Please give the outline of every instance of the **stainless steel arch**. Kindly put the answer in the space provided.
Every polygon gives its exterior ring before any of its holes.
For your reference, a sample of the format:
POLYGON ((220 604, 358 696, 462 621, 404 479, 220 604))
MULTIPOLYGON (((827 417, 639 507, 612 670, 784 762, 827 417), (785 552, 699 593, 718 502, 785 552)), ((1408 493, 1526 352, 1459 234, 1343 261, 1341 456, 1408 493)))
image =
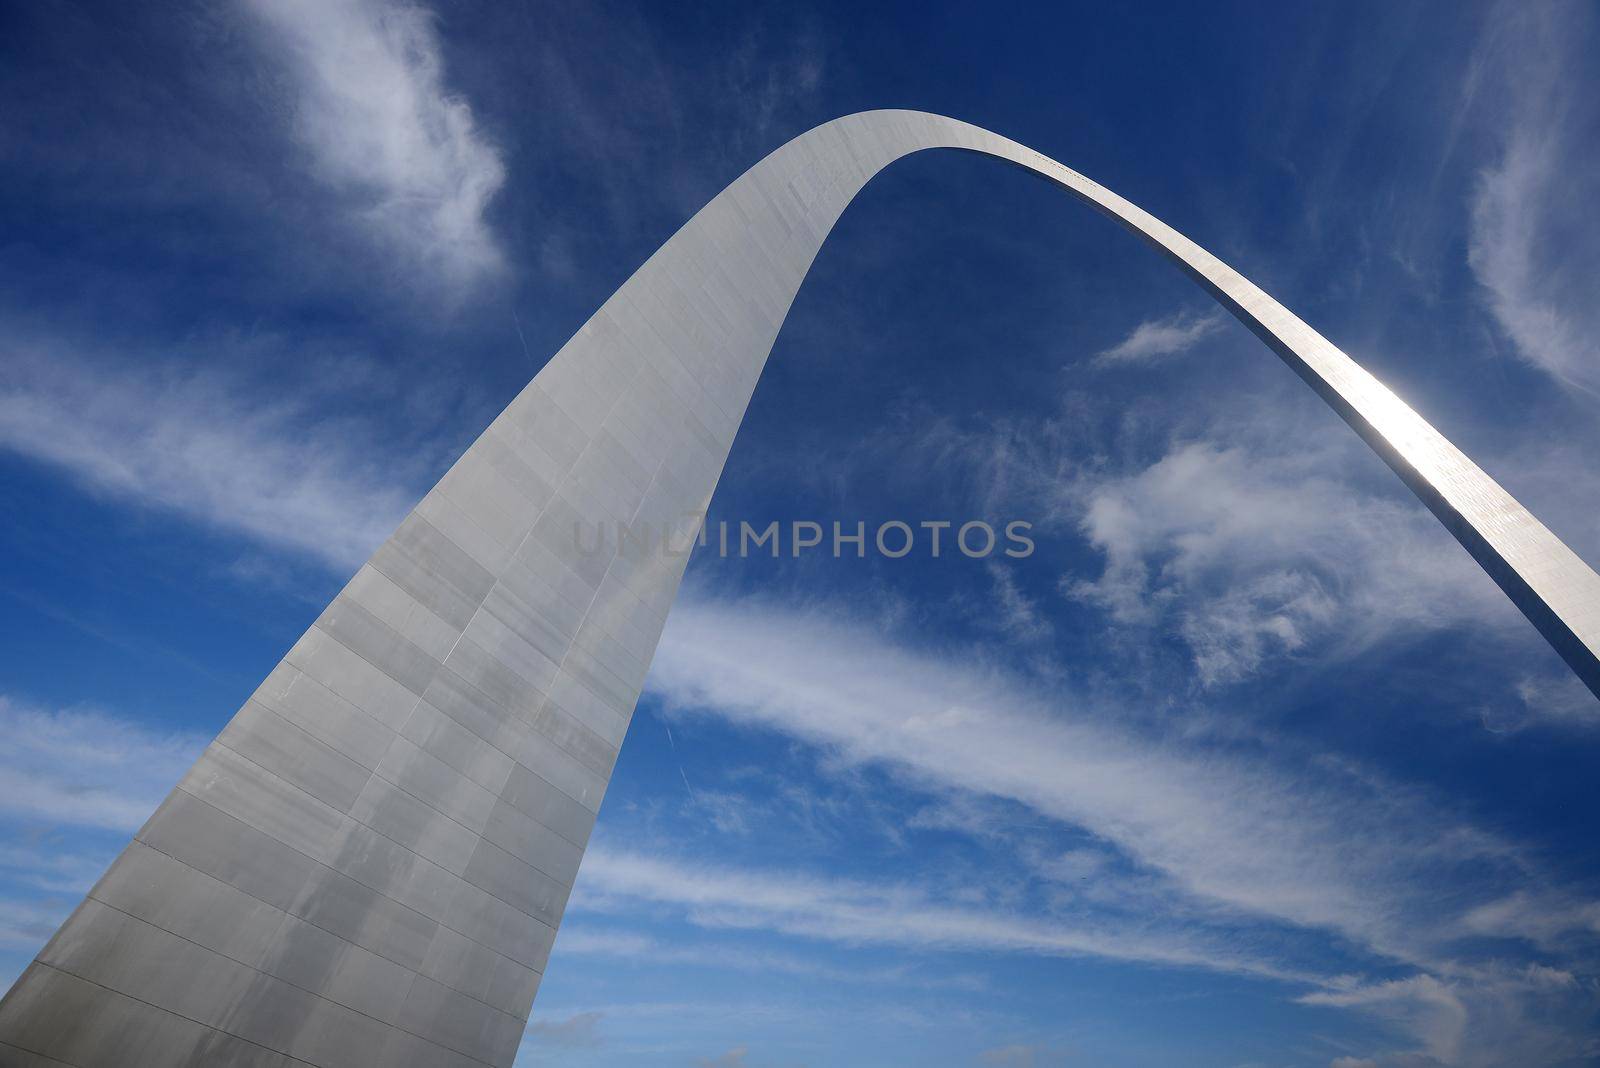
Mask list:
POLYGON ((1367 440, 1482 565, 1591 689, 1600 694, 1600 577, 1484 473, 1366 371, 1245 278, 1148 213, 1068 168, 1005 138, 948 118, 905 110, 854 114, 818 127, 773 152, 705 206, 621 287, 476 441, 275 668, 0 1003, 0 1053, 7 1065, 510 1065, 592 825, 686 561, 666 555, 584 554, 573 536, 577 522, 667 523, 685 540, 696 531, 772 343, 816 252, 849 201, 880 168, 913 151, 951 147, 995 156, 1047 177, 1157 246, 1254 331, 1367 440))

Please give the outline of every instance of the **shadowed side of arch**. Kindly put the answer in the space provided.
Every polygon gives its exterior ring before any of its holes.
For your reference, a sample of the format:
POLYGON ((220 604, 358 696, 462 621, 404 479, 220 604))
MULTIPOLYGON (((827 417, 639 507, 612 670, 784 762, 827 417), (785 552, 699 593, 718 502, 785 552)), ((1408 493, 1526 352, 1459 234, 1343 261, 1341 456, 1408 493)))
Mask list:
POLYGON ((7 1064, 100 1066, 301 1065, 508 1065, 512 1062, 605 789, 687 561, 683 556, 595 551, 577 530, 646 524, 687 545, 698 528, 774 339, 821 244, 854 195, 886 164, 924 148, 962 149, 1001 158, 1051 180, 1155 245, 1255 332, 1382 456, 1499 584, 1590 688, 1600 694, 1600 578, 1535 518, 1366 371, 1230 267, 1128 201, 1033 150, 963 122, 912 111, 855 114, 818 127, 772 153, 705 206, 621 287, 483 433, 288 652, 0 1003, 0 1049, 7 1064))

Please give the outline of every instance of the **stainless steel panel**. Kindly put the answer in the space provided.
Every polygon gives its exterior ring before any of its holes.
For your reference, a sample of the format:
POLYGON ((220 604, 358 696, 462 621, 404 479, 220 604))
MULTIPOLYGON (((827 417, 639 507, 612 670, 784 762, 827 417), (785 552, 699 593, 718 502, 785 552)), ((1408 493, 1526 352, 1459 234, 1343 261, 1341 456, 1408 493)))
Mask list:
MULTIPOLYGON (((579 720, 566 712, 556 702, 545 700, 534 716, 531 724, 536 734, 576 760, 583 768, 604 780, 608 780, 619 749, 579 720)), ((531 764, 534 758, 524 754, 522 763, 531 764)))
POLYGON ((464 636, 447 659, 446 666, 488 698, 524 721, 529 721, 544 700, 544 691, 528 680, 523 674, 498 660, 470 637, 464 636))
MULTIPOLYGON (((516 549, 515 563, 554 588, 565 603, 583 612, 593 599, 596 586, 585 580, 565 557, 548 549, 531 537, 516 549)), ((506 580, 513 590, 532 600, 530 594, 523 592, 518 567, 508 567, 506 580)))
MULTIPOLYGON (((458 509, 453 502, 441 496, 430 495, 417 505, 413 515, 426 522, 459 548, 475 564, 494 574, 501 574, 517 543, 501 540, 458 509)), ((386 573, 416 566, 391 559, 386 573)), ((444 617, 439 604, 433 609, 444 618, 455 619, 454 615, 444 617)), ((413 575, 412 586, 418 586, 417 576, 413 575)), ((463 620, 471 618, 469 613, 459 616, 463 620)), ((413 597, 419 593, 413 589, 413 597)))
POLYGON ((260 970, 303 990, 314 991, 336 1003, 392 1025, 406 1026, 399 1009, 414 977, 415 971, 346 941, 321 928, 290 917, 273 949, 259 964, 260 970))
POLYGON ((558 923, 571 890, 569 886, 532 867, 503 849, 486 840, 480 840, 464 876, 467 881, 509 905, 554 928, 558 923))
POLYGON ((475 845, 477 832, 464 821, 457 819, 383 778, 375 776, 369 780, 351 811, 351 815, 376 831, 450 871, 459 874, 463 871, 475 845))
POLYGON ((398 739, 378 769, 379 776, 397 786, 406 793, 476 833, 486 824, 495 802, 495 795, 433 754, 404 739, 398 739))
POLYGON ((24 972, 5 999, 7 1027, 5 1043, 74 1066, 97 1065, 149 1068, 188 1064, 212 1031, 203 1025, 37 962, 24 972))
POLYGON ((437 490, 460 511, 500 541, 513 545, 524 536, 541 508, 548 491, 537 501, 527 498, 513 482, 493 468, 475 445, 439 483, 437 490))
POLYGON ((419 968, 426 956, 428 947, 439 926, 439 922, 382 894, 331 868, 321 867, 303 885, 298 898, 289 907, 293 915, 413 970, 419 968))
MULTIPOLYGON (((584 725, 612 747, 618 747, 626 730, 628 717, 599 696, 565 666, 550 689, 549 700, 569 716, 584 725)), ((575 649, 569 660, 577 653, 575 649)))
POLYGON ((464 638, 482 648, 493 660, 519 675, 531 685, 541 690, 547 688, 556 676, 557 660, 553 660, 513 631, 497 617, 488 611, 479 611, 464 633, 464 638))
POLYGON ((482 837, 563 885, 570 887, 575 880, 583 848, 524 813, 502 801, 497 804, 482 837))
POLYGON ((236 717, 218 738, 217 743, 253 763, 270 770, 293 785, 338 811, 347 812, 364 785, 371 770, 318 740, 305 730, 265 708, 260 708, 256 714, 236 717))
POLYGON ((417 695, 314 625, 286 655, 284 662, 300 669, 306 677, 393 730, 398 730, 416 703, 417 695))
POLYGON ((500 796, 499 804, 507 805, 545 825, 581 850, 587 843, 595 818, 595 812, 545 778, 519 764, 512 771, 510 778, 500 796))
POLYGON ((393 537, 373 555, 371 565, 439 616, 457 627, 464 627, 493 584, 494 575, 430 522, 413 512, 400 526, 393 537))
MULTIPOLYGON (((365 768, 376 767, 394 737, 394 730, 371 715, 342 698, 291 664, 284 662, 279 665, 256 692, 252 699, 365 768)), ((416 699, 407 691, 404 701, 412 702, 416 699)))
POLYGON ((483 611, 530 646, 554 668, 575 638, 583 611, 571 607, 552 589, 535 589, 525 585, 521 593, 503 582, 494 589, 484 603, 483 611))
MULTIPOLYGON (((606 775, 567 749, 572 738, 561 739, 560 732, 552 730, 543 733, 532 733, 523 748, 514 753, 520 765, 551 784, 591 813, 597 812, 606 787, 606 775)), ((517 773, 515 768, 506 788, 516 790, 517 773)))
POLYGON ((554 927, 471 883, 463 882, 457 889, 445 915, 446 926, 483 945, 490 947, 533 970, 543 973, 554 938, 554 927))
POLYGON ((328 862, 347 824, 341 813, 258 765, 252 763, 222 745, 212 745, 183 779, 178 788, 316 861, 328 862))
POLYGON ((420 975, 414 980, 401 1011, 406 1022, 406 1029, 437 1044, 487 1063, 505 1063, 514 1057, 526 1020, 455 991, 420 975))
POLYGON ((258 974, 244 965, 91 899, 86 902, 39 957, 41 963, 109 989, 137 991, 140 999, 207 1026, 215 1026, 234 1003, 243 998, 258 974))
POLYGON ((184 791, 179 789, 170 795, 137 838, 146 845, 255 898, 287 911, 319 868, 312 858, 184 791))
POLYGON ((130 845, 91 893, 91 899, 194 942, 210 950, 252 966, 258 966, 273 947, 287 915, 284 909, 263 901, 136 841, 130 845))
POLYGON ((322 613, 315 626, 415 694, 421 695, 440 662, 354 602, 341 595, 322 613))
POLYGON ((379 620, 438 660, 443 659, 460 635, 461 627, 447 622, 369 564, 363 566, 342 592, 344 596, 364 608, 379 620))
POLYGON ((435 708, 424 700, 415 709, 402 734, 421 749, 437 757, 494 795, 502 789, 514 763, 513 759, 435 708))
POLYGON ((461 677, 448 664, 435 676, 423 698, 432 707, 498 750, 514 757, 532 731, 528 724, 461 677))

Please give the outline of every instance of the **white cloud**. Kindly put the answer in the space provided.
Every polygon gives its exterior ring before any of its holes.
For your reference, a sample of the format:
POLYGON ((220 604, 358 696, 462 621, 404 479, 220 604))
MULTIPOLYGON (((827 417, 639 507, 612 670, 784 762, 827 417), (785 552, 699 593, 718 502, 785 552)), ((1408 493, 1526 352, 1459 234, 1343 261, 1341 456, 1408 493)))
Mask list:
MULTIPOLYGON (((1045 546, 1078 531, 1104 558, 1098 575, 1077 566, 1059 579, 1063 594, 1106 610, 1108 620, 1151 648, 1151 635, 1172 634, 1186 645, 1198 680, 1208 687, 1243 680, 1287 657, 1324 663, 1350 659, 1381 642, 1457 627, 1486 630, 1509 649, 1555 666, 1517 611, 1429 512, 1390 475, 1364 444, 1297 383, 1277 381, 1269 394, 1186 396, 1175 410, 1170 399, 1153 398, 1110 428, 1096 427, 1079 395, 1064 396, 1059 412, 1037 419, 1005 418, 974 426, 930 417, 884 433, 877 445, 918 477, 936 478, 946 487, 954 473, 988 513, 1030 516, 1045 546)), ((1519 456, 1491 466, 1514 469, 1513 486, 1560 483, 1578 503, 1588 498, 1592 480, 1565 457, 1551 461, 1519 456)), ((997 585, 990 610, 994 619, 1029 623, 1004 586, 997 585)), ((1586 512, 1573 527, 1588 536, 1586 512)))
MULTIPOLYGON (((85 894, 104 871, 114 857, 114 851, 79 851, 78 843, 64 841, 65 836, 28 834, 23 844, 0 844, 0 873, 45 893, 78 896, 85 894)), ((31 811, 23 814, 26 821, 36 822, 31 811)))
POLYGON ((1484 728, 1497 733, 1508 733, 1535 726, 1581 731, 1600 729, 1600 705, 1585 685, 1562 664, 1550 670, 1525 675, 1516 683, 1513 694, 1488 699, 1480 710, 1484 728))
MULTIPOLYGON (((414 501, 392 459, 374 447, 365 453, 359 445, 373 442, 370 430, 278 400, 264 402, 241 383, 216 375, 159 364, 140 373, 76 360, 47 347, 21 343, 0 368, 0 446, 60 467, 91 489, 150 507, 169 510, 216 529, 239 533, 261 543, 316 558, 341 571, 353 570, 389 535, 414 501)), ((401 471, 412 470, 419 458, 405 457, 401 471)))
POLYGON ((1091 581, 1070 581, 1064 588, 1074 596, 1102 606, 1118 624, 1172 625, 1188 644, 1202 683, 1231 682, 1254 673, 1271 657, 1299 652, 1314 642, 1320 651, 1356 652, 1398 631, 1441 628, 1469 621, 1513 629, 1517 617, 1490 582, 1422 507, 1403 497, 1368 493, 1338 467, 1362 471, 1359 442, 1286 432, 1264 448, 1204 439, 1177 444, 1157 462, 1131 475, 1087 481, 1081 486, 1084 534, 1106 556, 1103 574, 1091 581))
POLYGON ((1586 900, 1552 891, 1520 890, 1503 898, 1480 905, 1462 918, 1463 926, 1472 933, 1503 937, 1520 937, 1552 950, 1577 949, 1586 941, 1593 942, 1600 934, 1600 901, 1586 900))
MULTIPOLYGON (((23 950, 31 954, 47 941, 69 914, 68 907, 39 902, 0 899, 0 950, 23 950)), ((7 975, 0 978, 7 986, 13 977, 7 975)))
POLYGON ((1300 1000, 1303 1004, 1363 1009, 1397 1020, 1420 1037, 1426 1053, 1440 1063, 1452 1064, 1458 1061, 1468 1020, 1467 1009, 1453 991, 1432 977, 1425 975, 1341 991, 1324 991, 1303 996, 1300 1000))
POLYGON ((598 1028, 605 1014, 599 1010, 575 1013, 563 1019, 555 1020, 536 1016, 529 1022, 524 1041, 532 1041, 547 1045, 571 1048, 586 1048, 597 1047, 603 1044, 598 1028))
MULTIPOLYGON (((897 988, 977 990, 983 986, 982 978, 941 968, 932 976, 906 966, 876 968, 835 965, 791 954, 749 948, 724 942, 684 944, 667 943, 651 935, 633 931, 589 928, 580 922, 564 923, 558 943, 561 956, 598 957, 673 969, 686 966, 745 971, 765 975, 785 975, 830 983, 879 985, 897 988)), ((602 912, 611 902, 609 885, 603 882, 590 892, 589 907, 602 912)), ((580 911, 585 907, 581 895, 573 909, 580 911)), ((586 860, 585 885, 590 883, 586 860)))
POLYGON ((1313 985, 1304 1004, 1374 1014, 1412 1043, 1374 1058, 1381 1065, 1561 1064, 1583 1054, 1595 998, 1587 982, 1528 958, 1531 949, 1560 959, 1575 950, 1574 933, 1593 938, 1594 906, 1566 890, 1519 847, 1474 825, 1442 802, 1339 760, 1153 732, 1122 710, 1097 706, 1069 693, 1045 694, 968 656, 910 648, 831 605, 803 610, 760 602, 718 603, 687 596, 672 615, 649 684, 678 715, 702 714, 781 733, 822 748, 842 768, 873 766, 897 771, 911 785, 955 800, 952 813, 911 820, 990 833, 993 821, 968 812, 975 797, 1015 802, 1089 837, 1093 846, 1033 857, 1031 870, 1063 888, 1031 908, 1005 894, 977 901, 914 882, 873 883, 770 870, 749 870, 602 848, 585 866, 577 908, 636 910, 646 903, 667 906, 705 927, 751 927, 830 942, 1104 957, 1274 977, 1313 985), (1386 967, 1401 961, 1417 970, 1399 981, 1328 977, 1301 966, 1294 929, 1332 932, 1386 967))
POLYGON ((757 928, 850 946, 874 945, 924 949, 967 949, 1060 956, 1094 956, 1304 981, 1306 977, 1258 960, 1219 941, 1213 944, 1170 931, 1154 934, 1131 929, 1101 929, 1089 924, 1075 925, 1023 913, 951 905, 926 888, 904 883, 884 884, 820 877, 792 872, 750 870, 596 847, 586 855, 572 909, 583 911, 634 913, 642 902, 675 906, 699 926, 735 930, 757 928))
POLYGON ((962 656, 907 649, 873 627, 853 624, 835 605, 811 613, 759 603, 725 604, 685 597, 671 617, 648 684, 673 707, 774 730, 823 747, 849 764, 887 766, 932 789, 1004 798, 1092 834, 1147 870, 1160 873, 1192 908, 1337 931, 1383 954, 1425 957, 1441 917, 1422 890, 1445 879, 1470 896, 1469 868, 1516 885, 1523 872, 1512 848, 1441 809, 1367 773, 1330 764, 1275 760, 1201 740, 1174 740, 1155 735, 1120 713, 1067 693, 1041 695, 1019 680, 962 656))
POLYGON ((1219 331, 1225 323, 1224 313, 1219 310, 1203 314, 1180 312, 1165 318, 1147 320, 1138 324, 1130 334, 1117 344, 1096 354, 1093 363, 1100 366, 1146 363, 1187 352, 1203 340, 1219 331))
POLYGON ((1342 1058, 1332 1062, 1334 1068, 1369 1066, 1376 1068, 1500 1068, 1505 1065, 1563 1065, 1590 1062, 1598 1050, 1588 1034, 1597 999, 1591 984, 1561 969, 1532 965, 1520 968, 1481 969, 1469 979, 1444 981, 1427 975, 1316 992, 1300 997, 1300 1004, 1356 1010, 1385 1021, 1408 1047, 1380 1052, 1366 1059, 1342 1058))
POLYGON ((697 1063, 704 1068, 738 1068, 746 1064, 746 1058, 749 1051, 747 1046, 741 1045, 731 1048, 719 1056, 708 1058, 701 1058, 697 1063))
POLYGON ((506 176, 500 153, 482 134, 469 103, 446 89, 442 51, 432 12, 413 4, 380 0, 249 0, 249 6, 269 34, 271 47, 286 53, 293 76, 295 132, 310 154, 315 174, 337 192, 352 214, 390 250, 406 252, 450 287, 459 286, 500 269, 504 257, 483 216, 506 176))
POLYGON ((1580 162, 1592 146, 1592 127, 1597 118, 1594 96, 1576 88, 1586 83, 1574 63, 1594 36, 1595 24, 1590 6, 1576 3, 1502 4, 1489 19, 1474 71, 1488 70, 1491 92, 1477 91, 1474 99, 1486 102, 1500 141, 1495 161, 1481 171, 1471 206, 1469 260, 1489 310, 1521 358, 1567 385, 1593 394, 1600 393, 1600 320, 1592 300, 1592 282, 1600 263, 1600 230, 1594 226, 1593 204, 1600 187, 1592 170, 1580 162))
MULTIPOLYGON (((0 695, 0 733, 7 741, 0 753, 0 813, 9 819, 53 826, 70 826, 131 832, 139 827, 195 760, 208 740, 196 733, 154 729, 98 711, 73 709, 46 710, 0 695)), ((18 860, 15 848, 5 852, 6 860, 18 860)))
POLYGON ((993 585, 995 614, 987 622, 1014 641, 1024 643, 1041 641, 1051 636, 1054 628, 1035 600, 1022 590, 1011 567, 990 561, 986 566, 993 585))

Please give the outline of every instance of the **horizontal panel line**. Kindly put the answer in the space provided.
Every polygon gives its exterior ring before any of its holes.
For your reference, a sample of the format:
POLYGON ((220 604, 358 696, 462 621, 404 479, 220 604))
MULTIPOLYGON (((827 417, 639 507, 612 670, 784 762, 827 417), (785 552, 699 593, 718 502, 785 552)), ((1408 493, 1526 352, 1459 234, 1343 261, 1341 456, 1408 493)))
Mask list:
MULTIPOLYGON (((341 1002, 309 988, 300 985, 257 967, 230 955, 220 952, 193 940, 177 932, 173 932, 166 928, 128 912, 101 899, 95 898, 91 897, 104 907, 125 916, 137 922, 160 931, 196 947, 202 951, 235 963, 255 973, 305 993, 343 1009, 372 1020, 381 1026, 409 1035, 429 1044, 458 1054, 480 1064, 486 1065, 490 1068, 496 1068, 493 1062, 489 1062, 455 1047, 428 1037, 397 1024, 391 1023, 345 1003, 341 1002)), ((122 993, 115 988, 59 966, 40 961, 46 966, 54 968, 59 971, 110 990, 122 993)), ((196 1023, 215 1031, 232 1035, 255 1046, 260 1044, 217 1025, 209 1024, 196 1020, 196 1023)), ((484 1002, 479 1002, 492 1011, 497 1012, 514 1020, 518 1019, 512 1014, 508 1013, 484 1002)), ((289 1056, 294 1057, 288 1050, 275 1047, 264 1047, 289 1056)), ((154 1006, 170 1013, 173 1011, 156 1004, 154 1006)), ((421 976, 422 978, 437 982, 426 976, 421 976)), ((421 974, 412 972, 413 978, 421 974)), ((441 987, 446 985, 440 982, 441 987)), ((176 1013, 171 1013, 175 1015, 183 1015, 176 1013)), ((182 1017, 189 1020, 189 1017, 182 1017)), ((145 1004, 155 1004, 147 1002, 145 1004)))

